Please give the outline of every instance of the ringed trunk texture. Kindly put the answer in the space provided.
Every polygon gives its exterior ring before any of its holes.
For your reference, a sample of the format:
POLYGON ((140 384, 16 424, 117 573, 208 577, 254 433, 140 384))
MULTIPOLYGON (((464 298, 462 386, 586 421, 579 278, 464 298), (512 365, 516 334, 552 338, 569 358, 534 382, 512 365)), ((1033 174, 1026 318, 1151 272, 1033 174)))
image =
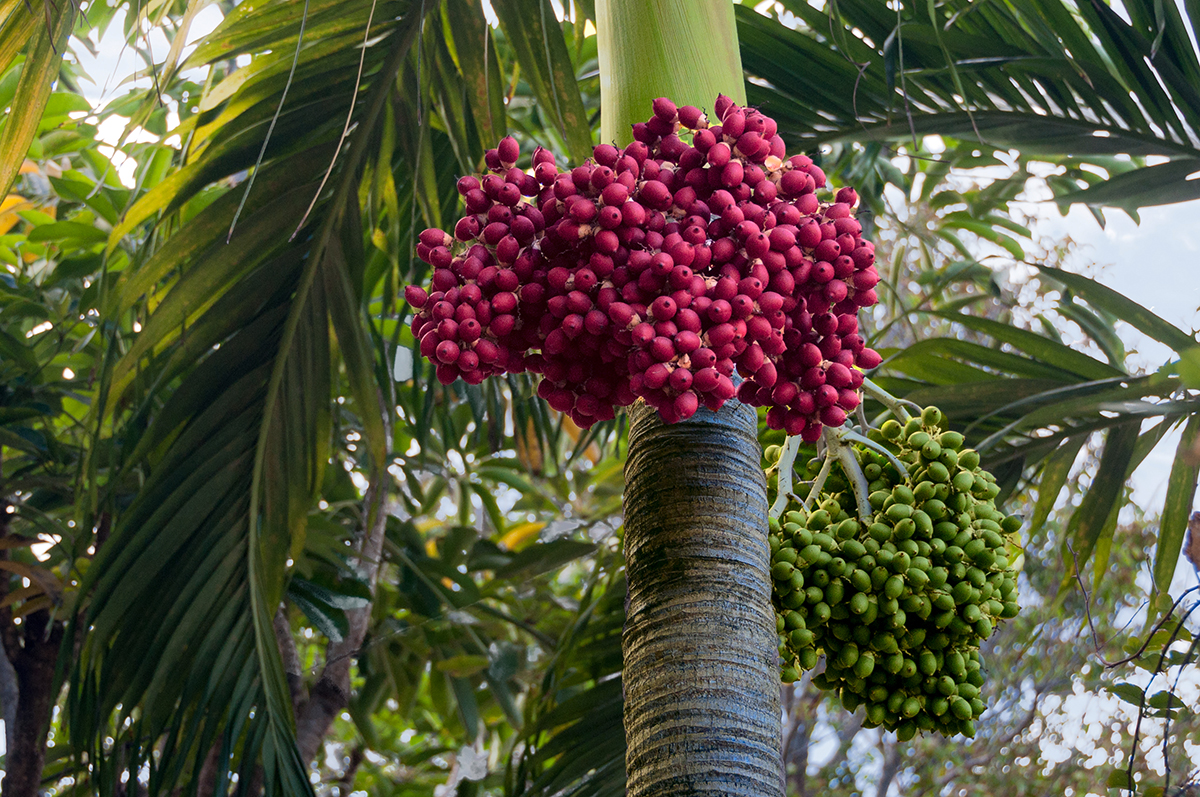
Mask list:
POLYGON ((632 410, 625 496, 625 547, 628 593, 623 645, 628 797, 687 797, 694 795, 782 797, 781 716, 777 642, 771 601, 766 490, 754 410, 732 400, 716 413, 702 409, 690 420, 665 426, 654 410, 640 403, 632 410))

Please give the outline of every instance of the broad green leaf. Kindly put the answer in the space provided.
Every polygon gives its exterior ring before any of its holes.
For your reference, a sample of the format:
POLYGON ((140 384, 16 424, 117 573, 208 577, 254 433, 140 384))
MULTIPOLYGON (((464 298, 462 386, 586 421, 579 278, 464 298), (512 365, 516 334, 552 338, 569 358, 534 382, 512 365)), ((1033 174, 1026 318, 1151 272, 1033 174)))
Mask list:
POLYGON ((997 321, 965 315, 934 313, 969 328, 989 335, 999 341, 1007 343, 1046 364, 1058 367, 1085 379, 1100 380, 1121 375, 1121 371, 1054 341, 1031 332, 997 321))
POLYGON ((41 121, 43 110, 50 96, 74 24, 77 7, 74 3, 68 2, 57 6, 52 14, 50 28, 39 25, 33 28, 33 36, 28 45, 27 54, 16 89, 16 96, 0 130, 0 197, 7 196, 41 121))
MULTIPOLYGON (((576 163, 581 163, 592 155, 591 127, 576 83, 574 66, 571 61, 562 30, 549 0, 493 0, 492 5, 523 72, 532 86, 545 119, 559 131, 566 143, 571 159, 576 163)), ((494 146, 495 142, 487 142, 487 146, 494 146)))
POLYGON ((1065 543, 1063 552, 1068 579, 1074 575, 1077 567, 1082 569, 1091 556, 1097 542, 1112 514, 1117 510, 1125 486, 1128 467, 1134 453, 1141 421, 1137 420, 1116 425, 1107 433, 1098 469, 1080 505, 1071 516, 1067 531, 1073 547, 1069 551, 1065 543))
POLYGON ((523 549, 514 556, 508 564, 495 571, 495 578, 520 581, 527 580, 542 573, 556 569, 571 561, 596 551, 596 545, 563 539, 532 545, 523 549))
POLYGON ((1114 290, 1086 277, 1047 266, 1039 266, 1040 271, 1066 286, 1096 308, 1106 311, 1152 338, 1169 346, 1179 354, 1198 344, 1196 338, 1171 324, 1141 305, 1114 290))
POLYGON ((1080 450, 1086 439, 1086 435, 1080 435, 1069 440, 1048 457, 1042 469, 1037 485, 1038 496, 1033 515, 1030 521, 1029 534, 1035 534, 1049 516, 1068 477, 1080 450))

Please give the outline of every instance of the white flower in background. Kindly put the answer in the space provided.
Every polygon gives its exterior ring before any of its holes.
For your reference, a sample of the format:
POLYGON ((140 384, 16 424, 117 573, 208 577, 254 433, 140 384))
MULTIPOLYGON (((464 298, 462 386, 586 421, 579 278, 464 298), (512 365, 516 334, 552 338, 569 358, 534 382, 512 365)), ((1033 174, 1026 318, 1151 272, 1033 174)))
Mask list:
POLYGON ((482 780, 488 773, 488 755, 483 749, 482 737, 476 741, 475 746, 465 746, 460 749, 451 763, 451 769, 446 783, 435 787, 432 797, 452 797, 455 793, 459 784, 462 780, 477 781, 482 780))
POLYGON ((463 747, 458 754, 458 762, 463 778, 472 781, 480 781, 488 774, 488 756, 482 748, 481 742, 477 741, 474 747, 463 747))

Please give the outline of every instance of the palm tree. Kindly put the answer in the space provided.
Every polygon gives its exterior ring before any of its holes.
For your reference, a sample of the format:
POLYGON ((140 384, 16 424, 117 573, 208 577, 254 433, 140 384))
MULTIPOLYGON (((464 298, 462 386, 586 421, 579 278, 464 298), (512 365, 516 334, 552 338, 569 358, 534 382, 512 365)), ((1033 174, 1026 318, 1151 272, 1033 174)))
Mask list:
MULTIPOLYGON (((560 34, 549 2, 494 1, 501 33, 491 32, 476 1, 307 2, 239 5, 185 63, 212 67, 210 82, 181 124, 178 167, 123 211, 95 273, 106 325, 99 336, 97 379, 80 470, 79 555, 97 545, 70 640, 82 637, 78 656, 67 650, 69 731, 90 768, 76 774, 101 792, 142 774, 155 794, 185 783, 211 793, 261 782, 271 793, 307 793, 306 760, 351 696, 350 662, 369 632, 365 618, 380 549, 412 579, 424 564, 381 510, 397 491, 385 470, 403 445, 453 448, 451 428, 504 429, 502 407, 511 400, 519 436, 530 419, 541 444, 558 434, 550 414, 517 383, 458 394, 431 386, 419 372, 407 405, 388 374, 403 335, 396 288, 423 275, 408 259, 413 228, 445 225, 454 215, 453 178, 474 169, 485 147, 512 125, 579 161, 592 143, 591 111, 571 59, 583 48, 582 24, 560 34), (370 484, 337 534, 308 517, 347 453, 331 436, 349 422, 359 435, 352 460, 370 484), (291 659, 281 602, 323 618, 332 640, 322 675, 307 685, 291 659), (328 566, 341 592, 320 593, 287 563, 348 538, 351 551, 328 566), (103 516, 114 520, 106 539, 92 533, 103 516), (229 73, 239 55, 253 56, 249 68, 229 73)), ((1128 23, 1102 3, 1042 0, 1017 7, 956 1, 930 8, 785 2, 791 27, 740 5, 734 8, 748 99, 774 116, 793 149, 864 141, 866 149, 932 132, 1020 150, 1063 166, 1051 183, 1061 201, 1135 208, 1196 197, 1197 58, 1175 3, 1127 2, 1128 23)), ((1027 379, 1019 406, 994 397, 994 348, 929 350, 896 361, 897 370, 969 360, 987 375, 967 385, 897 382, 945 405, 958 398, 952 418, 996 433, 996 462, 1012 462, 1010 483, 1044 461, 1044 486, 1061 485, 1084 434, 1109 428, 1104 483, 1117 484, 1168 425, 1134 440, 1147 407, 1119 402, 1166 397, 1190 384, 1176 373, 1164 381, 1132 380, 1112 362, 1085 363, 1047 340, 989 327, 983 332, 1024 350, 1002 373, 1027 379), (1070 426, 1051 439, 1039 431, 1064 419, 1070 426)), ((10 1, 0 42, 9 59, 31 35, 13 109, 0 135, 0 178, 12 180, 34 134, 74 19, 73 4, 50 5, 51 27, 10 1)), ((1175 568, 1196 480, 1195 468, 1181 455, 1172 478, 1155 569, 1160 583, 1175 568)), ((1086 281, 1053 272, 1099 317, 1108 312, 1161 337, 1182 355, 1196 340, 1086 281)), ((1118 491, 1100 491, 1077 523, 1077 541, 1102 549, 1118 491)), ((670 436, 712 433, 700 424, 660 429, 638 416, 634 452, 681 445, 670 436)), ((687 67, 706 61, 718 34, 687 38, 674 20, 666 33, 687 67)), ((629 114, 605 130, 622 130, 662 89, 622 80, 632 91, 629 114)), ((1170 422, 1195 419, 1193 395, 1152 404, 1170 422)), ((630 490, 630 537, 657 535, 656 518, 640 524, 637 492, 630 490)), ((735 459, 743 469, 758 461, 751 426, 745 425, 735 459)), ((626 4, 579 4, 578 12, 603 25, 626 4)), ((687 101, 710 104, 714 88, 738 97, 726 74, 687 101)), ((645 19, 613 27, 638 33, 645 19)), ((610 72, 623 69, 617 45, 610 72)))
MULTIPOLYGON (((782 795, 778 661, 770 590, 766 487, 761 471, 756 412, 733 400, 716 412, 703 410, 685 422, 662 424, 654 410, 643 406, 632 411, 625 491, 625 550, 627 587, 623 679, 628 793, 633 796, 723 794, 782 795)), ((668 96, 678 104, 708 105, 722 92, 741 100, 742 79, 731 6, 723 1, 687 3, 605 0, 597 8, 603 113, 602 138, 623 145, 632 140, 631 124, 644 119, 654 97, 668 96), (709 55, 696 63, 679 59, 675 52, 704 45, 709 55)))

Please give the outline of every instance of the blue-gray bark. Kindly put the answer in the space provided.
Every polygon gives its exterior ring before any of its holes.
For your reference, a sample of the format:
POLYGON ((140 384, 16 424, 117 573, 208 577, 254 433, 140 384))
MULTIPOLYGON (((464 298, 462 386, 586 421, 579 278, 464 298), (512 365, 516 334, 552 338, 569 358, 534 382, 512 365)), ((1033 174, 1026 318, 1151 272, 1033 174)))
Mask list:
POLYGON ((640 403, 631 412, 630 448, 626 466, 625 540, 628 586, 627 615, 623 641, 628 797, 686 797, 693 795, 780 797, 784 794, 781 754, 781 719, 777 640, 771 601, 766 490, 753 410, 732 400, 716 413, 701 409, 691 420, 665 426, 653 410, 640 403))

